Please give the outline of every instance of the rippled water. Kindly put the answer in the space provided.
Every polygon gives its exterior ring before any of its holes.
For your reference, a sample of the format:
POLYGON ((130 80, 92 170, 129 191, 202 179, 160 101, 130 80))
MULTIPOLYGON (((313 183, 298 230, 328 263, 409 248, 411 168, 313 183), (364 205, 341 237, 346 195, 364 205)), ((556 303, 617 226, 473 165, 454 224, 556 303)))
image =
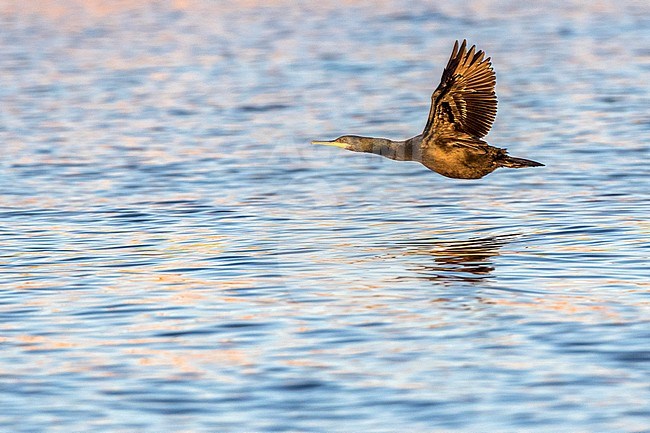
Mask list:
POLYGON ((647 2, 472 2, 287 3, 147 2, 61 2, 3 2, 0 6, 0 378, 0 430, 16 432, 176 431, 649 431, 650 384, 650 11, 647 2), (498 78, 499 114, 488 140, 520 156, 545 162, 543 169, 500 170, 479 181, 450 181, 419 166, 308 144, 347 133, 403 138, 419 133, 425 123, 429 100, 455 39, 466 37, 492 56, 498 78))

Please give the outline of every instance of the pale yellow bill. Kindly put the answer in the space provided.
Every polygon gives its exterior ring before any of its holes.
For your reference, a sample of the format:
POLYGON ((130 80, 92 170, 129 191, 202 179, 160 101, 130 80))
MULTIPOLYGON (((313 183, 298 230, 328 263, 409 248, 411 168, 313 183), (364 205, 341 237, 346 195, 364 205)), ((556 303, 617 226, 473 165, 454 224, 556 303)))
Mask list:
POLYGON ((319 141, 315 140, 311 142, 311 143, 315 145, 324 145, 337 147, 342 148, 346 148, 348 144, 334 141, 319 141))

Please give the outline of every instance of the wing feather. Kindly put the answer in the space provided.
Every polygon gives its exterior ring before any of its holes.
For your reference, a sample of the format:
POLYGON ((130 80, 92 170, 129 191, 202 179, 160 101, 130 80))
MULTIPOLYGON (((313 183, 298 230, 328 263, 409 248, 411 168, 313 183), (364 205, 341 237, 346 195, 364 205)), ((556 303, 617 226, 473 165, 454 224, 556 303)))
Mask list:
POLYGON ((464 39, 461 45, 456 41, 449 61, 443 72, 440 84, 432 94, 432 103, 427 124, 423 133, 425 137, 434 134, 442 134, 455 132, 462 132, 480 138, 488 133, 495 119, 497 107, 497 100, 495 92, 496 77, 489 57, 484 59, 485 53, 481 50, 476 51, 474 44, 469 50, 466 49, 467 43, 464 39))

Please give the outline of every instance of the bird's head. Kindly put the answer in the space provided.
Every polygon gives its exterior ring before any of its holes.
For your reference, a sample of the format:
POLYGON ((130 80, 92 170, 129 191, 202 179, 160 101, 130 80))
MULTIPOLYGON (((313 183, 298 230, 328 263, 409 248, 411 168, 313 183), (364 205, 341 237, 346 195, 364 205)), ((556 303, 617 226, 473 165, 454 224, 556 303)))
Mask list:
POLYGON ((345 135, 330 141, 317 141, 319 140, 312 141, 312 144, 319 145, 324 145, 337 147, 352 151, 361 152, 372 152, 372 139, 368 137, 364 137, 349 135, 345 135))

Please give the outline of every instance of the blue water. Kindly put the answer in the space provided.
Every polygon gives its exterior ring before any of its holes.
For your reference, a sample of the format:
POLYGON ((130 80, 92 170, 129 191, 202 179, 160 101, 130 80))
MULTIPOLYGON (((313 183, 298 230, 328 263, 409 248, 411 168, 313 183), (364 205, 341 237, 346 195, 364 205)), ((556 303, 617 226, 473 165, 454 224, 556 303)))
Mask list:
POLYGON ((15 432, 433 431, 650 432, 650 48, 650 8, 646 2, 443 2, 387 2, 235 4, 189 0, 176 2, 5 2, 0 13, 0 431, 15 432), (422 131, 433 91, 456 38, 467 38, 491 55, 497 75, 498 115, 487 141, 517 155, 546 163, 544 169, 500 170, 479 181, 448 180, 420 166, 308 144, 313 139, 330 139, 346 133, 403 139, 422 131))

